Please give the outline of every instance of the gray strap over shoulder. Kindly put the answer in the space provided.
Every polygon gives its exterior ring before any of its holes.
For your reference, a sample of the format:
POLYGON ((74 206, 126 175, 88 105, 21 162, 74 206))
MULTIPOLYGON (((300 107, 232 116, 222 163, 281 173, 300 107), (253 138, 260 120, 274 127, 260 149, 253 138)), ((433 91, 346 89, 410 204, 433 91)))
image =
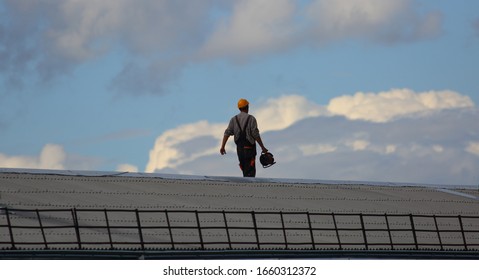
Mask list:
POLYGON ((238 116, 235 116, 236 121, 241 133, 244 131, 246 131, 246 128, 249 122, 251 115, 248 115, 247 120, 246 120, 244 128, 241 128, 241 127, 240 123, 238 119, 238 116))

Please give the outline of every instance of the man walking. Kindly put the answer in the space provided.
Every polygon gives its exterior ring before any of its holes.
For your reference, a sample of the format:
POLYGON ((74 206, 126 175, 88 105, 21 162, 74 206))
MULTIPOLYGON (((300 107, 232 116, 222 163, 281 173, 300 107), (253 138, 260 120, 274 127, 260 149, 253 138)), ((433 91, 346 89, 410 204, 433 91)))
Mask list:
POLYGON ((230 136, 234 135, 234 140, 237 146, 237 153, 240 167, 244 177, 255 177, 256 173, 255 161, 256 153, 256 141, 260 146, 263 153, 269 152, 268 151, 263 144, 257 125, 257 122, 254 116, 248 114, 249 108, 249 102, 245 99, 240 99, 238 102, 238 108, 241 112, 233 117, 231 119, 228 126, 225 131, 220 150, 221 155, 226 155, 225 146, 230 136))

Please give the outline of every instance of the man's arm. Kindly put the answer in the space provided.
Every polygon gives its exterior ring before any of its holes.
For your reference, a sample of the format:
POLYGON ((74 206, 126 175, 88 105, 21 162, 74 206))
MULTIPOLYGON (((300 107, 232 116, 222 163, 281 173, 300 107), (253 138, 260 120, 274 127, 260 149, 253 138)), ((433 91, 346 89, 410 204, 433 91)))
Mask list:
POLYGON ((264 145, 260 136, 257 136, 255 139, 260 146, 262 150, 262 153, 266 153, 268 152, 268 148, 267 150, 264 145))
POLYGON ((227 154, 226 153, 225 146, 230 136, 231 135, 224 135, 222 142, 222 144, 220 150, 221 155, 227 154))
POLYGON ((260 135, 259 130, 257 126, 257 122, 255 118, 253 116, 253 119, 251 123, 252 126, 251 129, 252 136, 260 146, 262 150, 262 153, 264 153, 268 152, 268 149, 266 149, 263 143, 260 135))
POLYGON ((231 118, 227 128, 226 128, 222 142, 220 150, 220 152, 222 155, 226 154, 225 146, 228 140, 231 135, 234 135, 234 125, 233 118, 231 118))

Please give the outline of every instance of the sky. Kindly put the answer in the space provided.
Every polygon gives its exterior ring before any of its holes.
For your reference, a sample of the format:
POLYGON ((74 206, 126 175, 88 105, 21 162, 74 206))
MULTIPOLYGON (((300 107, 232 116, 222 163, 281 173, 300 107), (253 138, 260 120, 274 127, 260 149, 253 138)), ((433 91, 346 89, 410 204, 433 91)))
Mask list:
POLYGON ((258 164, 257 177, 404 182, 442 184, 479 184, 479 30, 479 1, 415 0, 302 0, 238 0, 234 1, 138 0, 63 0, 0 0, 0 167, 75 170, 147 172, 217 176, 241 176, 231 138, 224 157, 218 152, 224 131, 231 117, 238 113, 236 105, 239 98, 250 100, 250 113, 256 117, 265 146, 274 154, 277 164, 265 170, 258 164))

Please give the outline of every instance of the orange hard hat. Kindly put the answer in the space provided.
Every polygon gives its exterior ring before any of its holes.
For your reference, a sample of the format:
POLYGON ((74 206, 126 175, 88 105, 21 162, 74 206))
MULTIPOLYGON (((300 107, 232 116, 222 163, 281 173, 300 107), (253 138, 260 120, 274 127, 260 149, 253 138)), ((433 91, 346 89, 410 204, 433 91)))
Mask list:
POLYGON ((238 102, 238 108, 240 109, 245 107, 249 105, 249 102, 245 99, 240 99, 238 102))

